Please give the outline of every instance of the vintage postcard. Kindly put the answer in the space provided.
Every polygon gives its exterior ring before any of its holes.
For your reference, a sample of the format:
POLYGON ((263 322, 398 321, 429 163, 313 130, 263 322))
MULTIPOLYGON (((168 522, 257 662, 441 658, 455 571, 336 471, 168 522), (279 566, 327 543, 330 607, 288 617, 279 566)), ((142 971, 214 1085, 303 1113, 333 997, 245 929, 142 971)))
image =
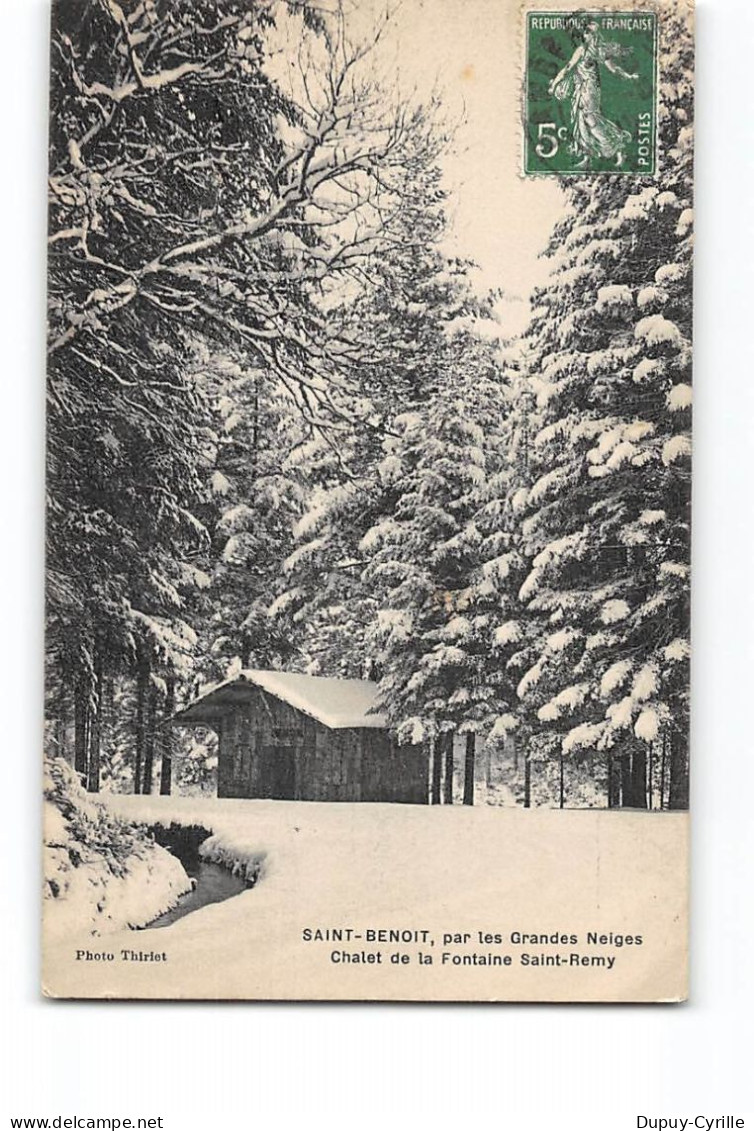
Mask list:
POLYGON ((683 0, 558 5, 541 0, 57 0, 52 9, 49 184, 48 536, 43 993, 58 998, 609 1002, 682 1001, 687 995, 690 480, 691 476, 693 9, 683 0))

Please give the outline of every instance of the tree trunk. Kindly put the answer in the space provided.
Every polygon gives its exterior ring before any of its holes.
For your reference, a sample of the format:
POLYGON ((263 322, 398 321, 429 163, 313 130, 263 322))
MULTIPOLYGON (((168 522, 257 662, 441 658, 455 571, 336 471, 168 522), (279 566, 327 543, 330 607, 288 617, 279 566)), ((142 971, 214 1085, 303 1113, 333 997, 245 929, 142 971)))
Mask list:
POLYGON ((466 736, 466 741, 464 775, 464 781, 463 804, 473 806, 474 800, 475 760, 476 740, 476 736, 474 732, 468 732, 466 736))
POLYGON ((100 787, 101 744, 103 697, 103 677, 101 653, 98 652, 95 662, 95 671, 93 693, 94 702, 91 706, 90 713, 91 722, 89 730, 89 744, 87 775, 87 792, 99 793, 100 787))
POLYGON ((445 750, 444 803, 449 805, 453 805, 454 763, 454 731, 448 731, 445 737, 445 750))
POLYGON ((524 754, 524 808, 531 808, 531 762, 528 752, 524 754))
POLYGON ((647 755, 645 743, 641 743, 636 746, 632 752, 631 759, 631 803, 634 808, 647 808, 647 755))
POLYGON ((653 810, 653 780, 655 764, 654 753, 654 744, 650 742, 648 749, 647 794, 647 805, 649 810, 653 810))
POLYGON ((608 757, 608 808, 614 808, 619 807, 621 799, 620 794, 620 766, 617 758, 612 753, 608 757))
POLYGON ((630 754, 625 754, 620 756, 620 761, 621 799, 620 803, 622 807, 632 807, 633 803, 633 780, 630 754))
POLYGON ((58 700, 58 708, 56 726, 56 743, 58 756, 70 762, 71 758, 68 748, 68 702, 64 685, 62 679, 58 700))
POLYGON ((146 721, 149 678, 149 667, 147 662, 140 658, 138 662, 136 677, 136 704, 133 765, 133 790, 135 794, 141 793, 143 767, 145 758, 146 721))
POLYGON ((144 759, 142 793, 148 795, 152 793, 154 776, 154 760, 156 733, 157 705, 157 690, 150 681, 147 693, 144 744, 144 759))
POLYGON ((442 767, 441 755, 442 749, 442 735, 437 735, 432 741, 432 769, 431 792, 431 804, 438 805, 441 803, 441 789, 442 767))
POLYGON ((662 811, 665 807, 666 784, 667 764, 667 750, 666 733, 663 732, 662 740, 661 761, 660 786, 660 808, 662 811))
POLYGON ((175 712, 175 677, 168 677, 166 684, 165 718, 163 723, 161 743, 160 795, 170 795, 172 786, 172 765, 175 735, 173 729, 169 722, 175 712))
POLYGON ((88 735, 89 693, 88 682, 80 673, 76 680, 74 695, 74 767, 83 784, 86 780, 88 759, 88 735))
POLYGON ((258 463, 260 444, 260 399, 259 376, 258 372, 254 373, 253 409, 252 413, 251 462, 253 472, 256 473, 258 463))
POLYGON ((564 756, 561 754, 559 758, 559 807, 562 811, 564 807, 565 794, 564 783, 564 756))
POLYGON ((689 785, 687 747, 685 736, 674 729, 670 736, 669 796, 668 807, 672 810, 684 810, 689 808, 689 785))

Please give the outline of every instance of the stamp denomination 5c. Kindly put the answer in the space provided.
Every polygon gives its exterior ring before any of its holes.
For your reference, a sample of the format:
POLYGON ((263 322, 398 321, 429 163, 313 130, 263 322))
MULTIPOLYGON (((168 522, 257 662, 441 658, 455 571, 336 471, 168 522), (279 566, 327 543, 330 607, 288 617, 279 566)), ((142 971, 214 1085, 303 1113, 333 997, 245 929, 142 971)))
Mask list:
POLYGON ((650 176, 656 171, 657 16, 649 11, 604 11, 596 12, 528 12, 526 18, 525 121, 524 170, 526 174, 568 174, 621 173, 650 176))

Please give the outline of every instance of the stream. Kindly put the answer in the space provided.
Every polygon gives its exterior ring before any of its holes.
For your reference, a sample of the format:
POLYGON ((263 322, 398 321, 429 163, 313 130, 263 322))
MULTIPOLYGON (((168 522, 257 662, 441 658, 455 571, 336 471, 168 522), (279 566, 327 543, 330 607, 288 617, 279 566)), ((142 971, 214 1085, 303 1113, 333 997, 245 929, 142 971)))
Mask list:
POLYGON ((181 826, 172 824, 167 828, 158 825, 151 830, 156 842, 169 851, 180 860, 185 870, 194 883, 194 888, 181 896, 177 904, 140 929, 153 929, 167 926, 204 906, 229 899, 254 886, 221 865, 203 860, 199 853, 200 844, 211 835, 208 830, 197 826, 181 826))

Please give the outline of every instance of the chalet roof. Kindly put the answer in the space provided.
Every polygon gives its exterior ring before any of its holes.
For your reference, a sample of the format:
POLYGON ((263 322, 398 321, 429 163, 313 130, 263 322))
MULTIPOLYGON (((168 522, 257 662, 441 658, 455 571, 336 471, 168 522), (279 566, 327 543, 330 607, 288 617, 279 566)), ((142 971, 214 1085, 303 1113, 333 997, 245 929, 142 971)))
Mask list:
POLYGON ((249 700, 251 687, 257 687, 294 708, 312 717, 330 729, 361 728, 383 729, 388 726, 386 717, 377 711, 377 684, 367 680, 328 678, 276 671, 246 669, 232 679, 217 685, 174 716, 172 722, 177 725, 211 723, 227 713, 228 708, 249 700))

